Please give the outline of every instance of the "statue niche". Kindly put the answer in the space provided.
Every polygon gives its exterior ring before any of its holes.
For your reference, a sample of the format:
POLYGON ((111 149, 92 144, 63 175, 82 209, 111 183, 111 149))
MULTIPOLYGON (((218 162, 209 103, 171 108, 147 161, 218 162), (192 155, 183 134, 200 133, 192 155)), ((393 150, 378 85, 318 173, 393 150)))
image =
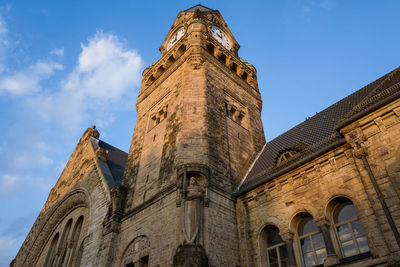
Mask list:
POLYGON ((192 266, 199 267, 208 266, 208 260, 204 248, 202 247, 204 226, 203 227, 204 207, 207 207, 209 202, 208 192, 209 176, 209 170, 205 165, 195 164, 188 164, 178 167, 178 178, 177 185, 178 189, 177 194, 177 207, 181 209, 181 222, 183 235, 184 239, 182 244, 178 247, 174 258, 174 262, 173 266, 177 267, 192 266))
POLYGON ((182 220, 183 231, 186 243, 195 243, 196 238, 199 232, 202 220, 203 214, 202 204, 204 203, 204 195, 205 187, 202 183, 203 179, 202 180, 200 176, 196 177, 192 175, 183 186, 187 188, 182 192, 184 193, 183 200, 183 209, 182 220))

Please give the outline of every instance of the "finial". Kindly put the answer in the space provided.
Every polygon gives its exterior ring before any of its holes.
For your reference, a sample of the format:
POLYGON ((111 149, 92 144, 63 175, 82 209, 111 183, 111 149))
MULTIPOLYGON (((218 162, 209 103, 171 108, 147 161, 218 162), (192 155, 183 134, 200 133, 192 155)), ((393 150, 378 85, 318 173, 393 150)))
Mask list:
POLYGON ((91 132, 90 136, 92 136, 94 138, 98 139, 100 135, 100 134, 96 128, 95 124, 94 126, 93 124, 91 131, 89 132, 91 132))

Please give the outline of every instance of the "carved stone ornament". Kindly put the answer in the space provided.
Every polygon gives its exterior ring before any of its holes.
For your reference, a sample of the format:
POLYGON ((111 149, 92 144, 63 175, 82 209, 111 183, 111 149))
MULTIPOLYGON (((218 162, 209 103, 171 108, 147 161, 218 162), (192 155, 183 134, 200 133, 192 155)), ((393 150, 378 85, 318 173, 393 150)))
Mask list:
POLYGON ((199 183, 199 179, 193 176, 189 178, 189 183, 187 186, 186 194, 184 195, 184 199, 182 220, 184 237, 186 242, 190 243, 194 243, 199 231, 202 217, 202 206, 204 191, 204 186, 199 183))
POLYGON ((108 151, 106 149, 99 147, 96 150, 96 155, 98 159, 104 162, 108 161, 107 160, 108 151))
POLYGON ((201 68, 203 64, 205 61, 205 60, 202 56, 198 55, 194 55, 188 58, 188 62, 192 68, 196 70, 201 68))
POLYGON ((205 267, 209 266, 208 263, 208 259, 204 249, 201 245, 197 244, 183 244, 178 247, 173 260, 173 266, 176 267, 205 267))
POLYGON ((136 237, 128 246, 123 255, 122 266, 124 266, 132 262, 137 262, 140 258, 149 254, 150 244, 150 243, 147 237, 143 235, 136 237))
POLYGON ((181 207, 182 230, 183 232, 185 243, 193 244, 201 242, 202 238, 202 230, 204 206, 208 206, 208 198, 209 170, 207 166, 200 164, 186 164, 178 167, 178 177, 177 184, 178 190, 177 203, 177 207, 181 207))
POLYGON ((364 143, 367 139, 360 128, 358 128, 354 130, 345 135, 346 142, 351 146, 353 150, 353 154, 356 158, 360 158, 367 155, 367 151, 365 146, 364 143))
POLYGON ((93 126, 90 130, 90 134, 89 135, 94 138, 98 139, 100 136, 100 134, 96 128, 96 127, 94 124, 93 126))

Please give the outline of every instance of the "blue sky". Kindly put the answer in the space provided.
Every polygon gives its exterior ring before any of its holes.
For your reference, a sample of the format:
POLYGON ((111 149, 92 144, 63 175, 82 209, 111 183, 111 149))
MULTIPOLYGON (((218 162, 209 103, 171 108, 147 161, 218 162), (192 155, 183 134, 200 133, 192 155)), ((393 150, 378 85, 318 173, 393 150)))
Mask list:
POLYGON ((0 266, 7 266, 14 257, 47 198, 50 189, 54 185, 85 129, 96 123, 104 141, 128 152, 136 117, 135 104, 140 85, 141 74, 144 68, 160 58, 158 50, 178 12, 199 3, 220 11, 241 47, 238 55, 248 60, 257 68, 259 85, 263 100, 262 116, 266 138, 270 140, 323 109, 400 65, 399 45, 400 41, 398 16, 400 1, 289 0, 275 1, 126 1, 2 1, 0 5, 0 200, 2 204, 0 212, 0 266))

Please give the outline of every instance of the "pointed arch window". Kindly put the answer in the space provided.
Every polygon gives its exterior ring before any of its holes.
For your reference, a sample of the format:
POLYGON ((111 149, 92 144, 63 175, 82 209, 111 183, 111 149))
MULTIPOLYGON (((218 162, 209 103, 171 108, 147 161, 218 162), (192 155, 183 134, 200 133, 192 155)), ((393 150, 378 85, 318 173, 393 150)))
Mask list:
POLYGON ((311 215, 306 215, 300 222, 298 226, 298 232, 299 238, 302 254, 303 261, 305 266, 309 267, 322 264, 327 255, 326 251, 325 244, 321 231, 314 221, 311 215))
POLYGON ((358 214, 353 204, 350 200, 346 200, 337 204, 335 207, 333 215, 335 226, 335 228, 342 252, 344 257, 348 257, 359 254, 364 253, 369 251, 367 240, 360 222, 358 218, 358 214))

